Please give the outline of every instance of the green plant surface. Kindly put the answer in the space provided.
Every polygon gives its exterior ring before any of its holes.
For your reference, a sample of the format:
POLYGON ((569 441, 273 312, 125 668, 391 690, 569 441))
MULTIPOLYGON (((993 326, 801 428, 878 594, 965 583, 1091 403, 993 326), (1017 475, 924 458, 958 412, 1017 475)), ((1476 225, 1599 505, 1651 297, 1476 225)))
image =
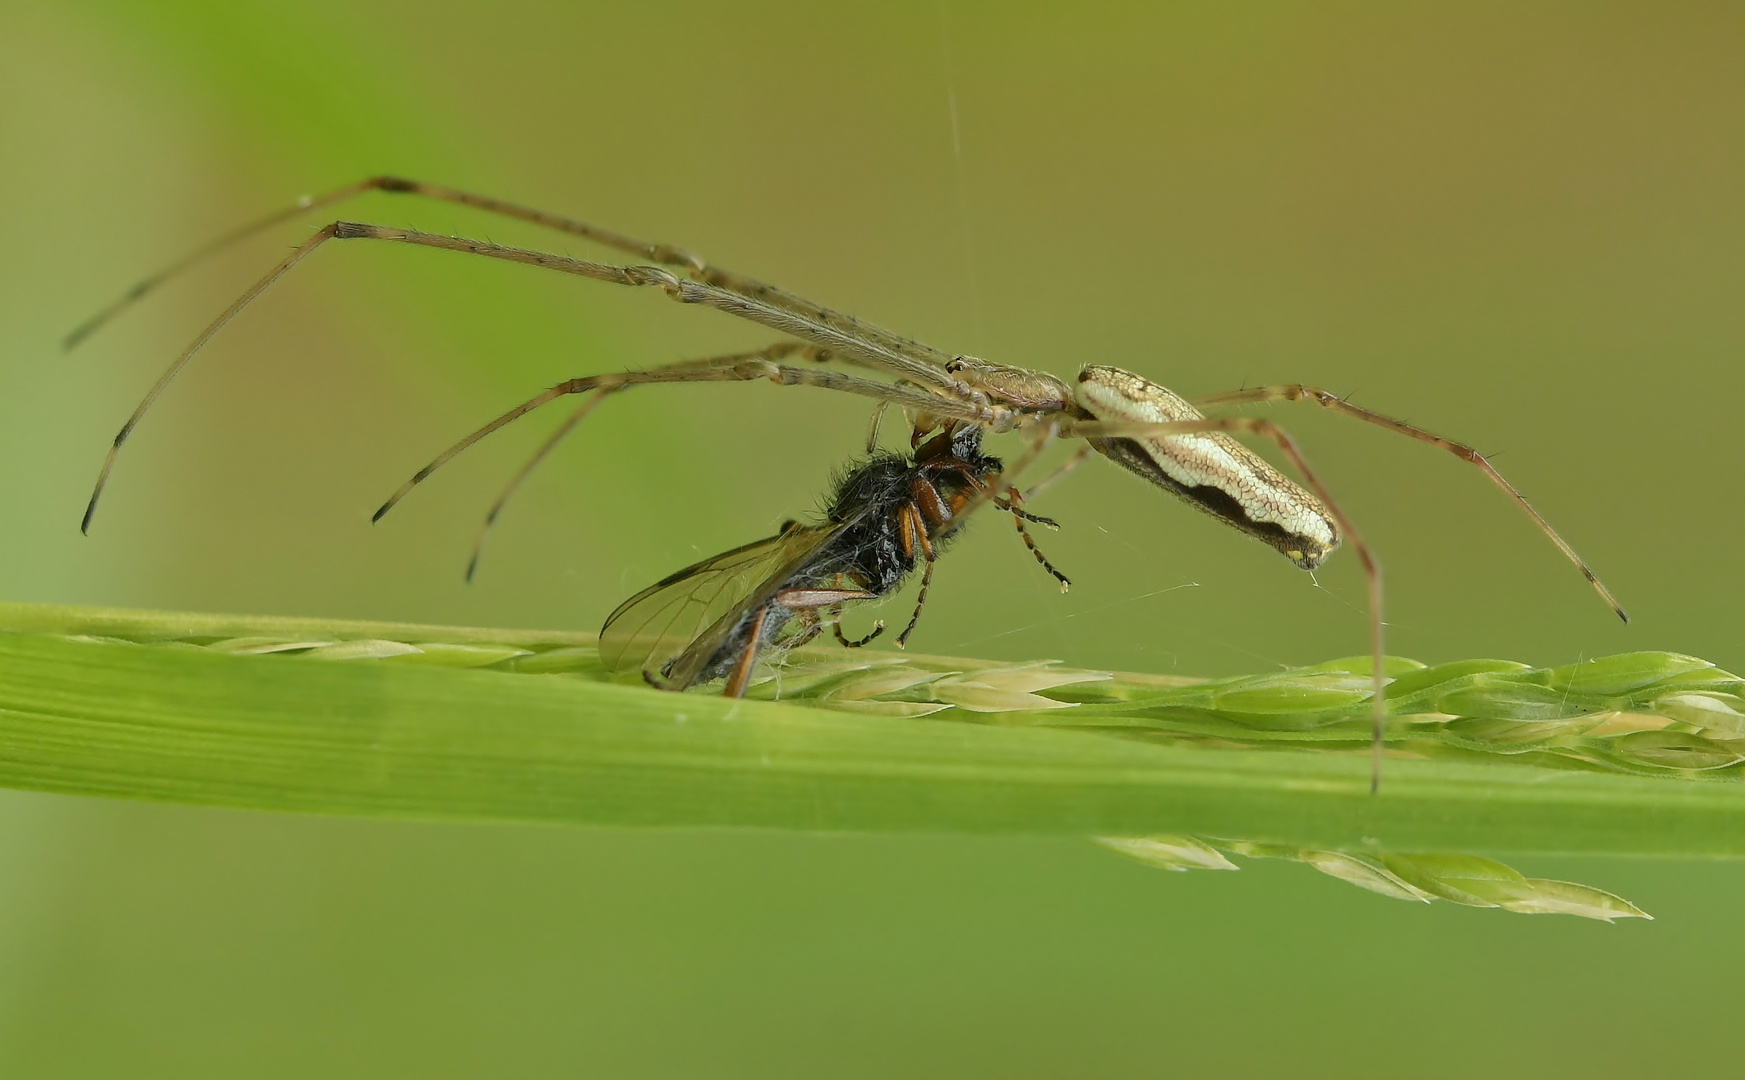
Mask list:
POLYGON ((1653 918, 1646 912, 1621 897, 1584 884, 1551 879, 1531 878, 1496 860, 1466 854, 1385 852, 1352 852, 1309 849, 1220 838, 1162 835, 1132 838, 1101 837, 1096 841, 1106 848, 1157 868, 1181 872, 1191 870, 1240 870, 1226 855, 1295 861, 1357 887, 1398 900, 1423 903, 1444 900, 1463 906, 1495 908, 1522 914, 1563 914, 1609 922, 1622 918, 1653 918))
MULTIPOLYGON (((845 663, 841 651, 794 654, 780 676, 784 700, 726 700, 713 693, 665 694, 606 675, 586 635, 441 627, 3 605, 0 621, 0 784, 26 789, 330 814, 442 819, 835 830, 917 830, 1132 836, 1191 833, 1308 850, 1542 852, 1720 856, 1745 854, 1745 796, 1728 727, 1739 711, 1739 679, 1686 656, 1643 653, 1541 671, 1493 662, 1427 667, 1394 660, 1390 702, 1414 714, 1396 721, 1380 796, 1369 796, 1360 663, 1348 662, 1251 678, 1210 682, 870 653, 845 663), (1713 714, 1719 729, 1691 723, 1713 714)), ((778 680, 766 677, 757 694, 774 696, 778 680)))

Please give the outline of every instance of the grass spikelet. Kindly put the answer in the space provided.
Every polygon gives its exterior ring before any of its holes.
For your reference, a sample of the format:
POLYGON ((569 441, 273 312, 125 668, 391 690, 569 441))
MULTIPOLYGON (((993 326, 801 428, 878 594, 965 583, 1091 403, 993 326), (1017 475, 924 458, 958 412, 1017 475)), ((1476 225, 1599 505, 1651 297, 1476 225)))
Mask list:
POLYGON ((1288 858, 1387 896, 1609 918, 1640 914, 1622 900, 1585 886, 1529 878, 1494 860, 1497 854, 1546 852, 1745 856, 1745 682, 1712 664, 1678 653, 1641 652, 1548 669, 1488 658, 1433 665, 1390 657, 1387 783, 1378 799, 1368 794, 1369 661, 1359 658, 1219 680, 1071 669, 1049 661, 1007 662, 820 648, 795 649, 759 675, 746 699, 662 693, 603 669, 591 634, 0 604, 0 783, 17 788, 333 814, 634 825, 1043 833, 1130 838, 1109 843, 1154 865, 1207 868, 1236 856, 1288 858))

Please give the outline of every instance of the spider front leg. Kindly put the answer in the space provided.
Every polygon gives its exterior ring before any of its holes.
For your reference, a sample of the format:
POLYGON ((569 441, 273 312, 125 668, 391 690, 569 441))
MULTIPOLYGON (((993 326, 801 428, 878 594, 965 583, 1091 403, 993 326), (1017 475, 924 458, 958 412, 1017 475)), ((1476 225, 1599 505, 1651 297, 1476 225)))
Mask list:
MULTIPOLYGON (((71 349, 119 313, 208 256, 283 223, 370 192, 409 195, 467 207, 572 235, 688 274, 695 281, 754 301, 761 306, 779 311, 814 328, 823 327, 869 344, 881 360, 930 384, 938 384, 951 356, 931 347, 815 303, 771 285, 711 265, 699 255, 676 245, 644 240, 572 218, 440 184, 394 176, 374 176, 316 196, 303 197, 291 205, 223 235, 141 281, 65 337, 64 348, 71 349)), ((943 383, 956 382, 945 376, 943 383)))
POLYGON ((687 280, 660 266, 619 266, 482 241, 364 223, 336 221, 319 230, 215 318, 160 375, 112 440, 81 522, 81 532, 88 529, 119 452, 146 413, 176 377, 228 323, 322 245, 331 240, 370 240, 407 244, 500 260, 633 288, 657 288, 677 302, 707 306, 803 340, 849 362, 882 371, 928 389, 900 395, 893 386, 867 379, 847 380, 836 388, 849 389, 853 385, 881 387, 873 396, 907 406, 911 401, 948 420, 965 419, 992 427, 1010 426, 1011 410, 989 406, 989 396, 946 371, 933 354, 920 355, 921 346, 783 292, 723 274, 698 272, 700 280, 687 280))

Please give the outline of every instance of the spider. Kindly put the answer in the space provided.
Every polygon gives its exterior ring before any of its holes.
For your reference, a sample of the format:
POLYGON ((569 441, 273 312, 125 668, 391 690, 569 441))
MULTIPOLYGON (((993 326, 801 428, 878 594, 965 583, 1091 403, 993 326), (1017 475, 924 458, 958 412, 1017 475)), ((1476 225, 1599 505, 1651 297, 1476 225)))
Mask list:
MULTIPOLYGON (((1002 470, 1001 459, 981 453, 982 428, 956 424, 924 441, 909 458, 879 453, 838 476, 822 522, 808 526, 789 520, 776 535, 727 551, 675 572, 621 604, 606 620, 600 634, 601 660, 614 673, 640 669, 647 682, 663 690, 681 690, 725 676, 724 697, 742 697, 760 650, 794 648, 821 634, 826 616, 838 643, 857 649, 881 635, 883 622, 859 640, 845 637, 838 618, 845 603, 878 599, 895 592, 921 560, 925 565, 915 609, 895 643, 902 648, 920 620, 939 552, 951 538, 946 526, 1002 470)), ((1026 520, 1055 528, 1055 522, 1020 509, 1015 492, 991 501, 1012 515, 1017 531, 1040 565, 1066 589, 1071 582, 1044 557, 1025 528, 1026 520)))
POLYGON ((911 445, 935 432, 967 425, 992 433, 1015 432, 1028 444, 1012 465, 975 494, 941 530, 948 535, 979 505, 1002 496, 1011 482, 1057 440, 1082 440, 1085 445, 1040 488, 1097 452, 1221 521, 1270 545, 1304 570, 1313 570, 1344 541, 1352 546, 1366 574, 1372 655, 1373 749, 1372 790, 1379 776, 1386 718, 1381 566, 1284 428, 1252 415, 1206 416, 1200 411, 1276 401, 1307 402, 1440 448, 1479 468, 1551 540, 1622 620, 1629 618, 1591 568, 1478 450, 1357 405, 1319 387, 1295 383, 1250 387, 1188 401, 1134 373, 1108 366, 1086 365, 1071 384, 1045 372, 948 353, 827 308, 776 287, 713 266, 692 252, 454 188, 380 175, 313 197, 236 230, 142 281, 67 337, 69 349, 123 309, 204 256, 267 228, 370 191, 413 195, 466 206, 550 228, 629 254, 644 263, 619 265, 403 228, 339 220, 322 227, 220 314, 163 372, 112 441, 80 526, 86 532, 121 446, 168 384, 221 328, 298 264, 329 240, 389 241, 499 259, 624 286, 656 288, 680 303, 711 307, 782 333, 783 339, 761 350, 567 380, 531 398, 459 441, 408 480, 375 514, 376 521, 436 469, 476 441, 561 396, 589 395, 510 483, 487 517, 486 528, 529 470, 604 397, 631 387, 657 383, 757 381, 816 387, 858 395, 875 402, 874 425, 889 406, 901 407, 912 418, 911 445), (1304 479, 1305 490, 1231 437, 1239 433, 1270 439, 1304 479))

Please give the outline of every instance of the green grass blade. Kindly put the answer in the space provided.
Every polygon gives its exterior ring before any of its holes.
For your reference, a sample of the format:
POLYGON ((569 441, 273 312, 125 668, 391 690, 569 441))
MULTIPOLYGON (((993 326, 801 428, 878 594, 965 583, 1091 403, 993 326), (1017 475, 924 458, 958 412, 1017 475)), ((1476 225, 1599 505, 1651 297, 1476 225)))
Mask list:
POLYGON ((735 826, 823 830, 945 830, 1121 836, 1168 834, 1233 837, 1316 850, 1355 849, 1745 855, 1745 791, 1723 732, 1644 710, 1663 700, 1701 698, 1695 716, 1731 709, 1739 680, 1699 661, 1656 653, 1543 672, 1497 662, 1432 669, 1400 660, 1389 702, 1496 704, 1504 716, 1416 713, 1395 732, 1414 757, 1389 759, 1381 796, 1371 799, 1361 739, 1344 728, 1368 707, 1342 687, 1363 680, 1351 662, 1216 684, 876 653, 846 663, 836 651, 788 669, 781 702, 667 694, 607 679, 588 635, 0 605, 0 784, 26 789, 332 814, 628 825, 735 826), (1454 729, 1512 722, 1531 738, 1454 729), (1646 734, 1661 740, 1647 750, 1621 742, 1646 734))

